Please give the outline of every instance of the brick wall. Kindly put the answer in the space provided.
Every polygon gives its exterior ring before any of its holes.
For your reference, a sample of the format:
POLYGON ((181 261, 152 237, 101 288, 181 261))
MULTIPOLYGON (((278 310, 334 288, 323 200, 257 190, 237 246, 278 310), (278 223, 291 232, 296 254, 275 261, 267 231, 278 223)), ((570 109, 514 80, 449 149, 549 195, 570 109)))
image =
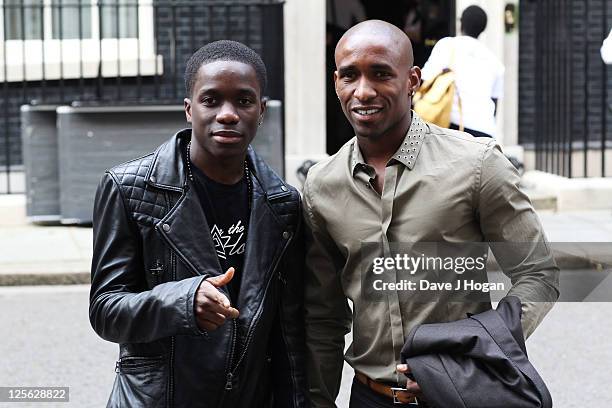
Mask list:
POLYGON ((141 78, 139 87, 137 78, 104 78, 101 82, 96 79, 55 81, 20 83, 0 83, 0 166, 6 165, 8 157, 12 165, 22 163, 20 132, 19 109, 22 104, 35 100, 42 104, 69 104, 74 100, 106 104, 123 103, 168 103, 181 104, 184 97, 183 73, 186 61, 195 50, 208 42, 221 39, 230 39, 240 41, 250 46, 262 56, 267 67, 269 80, 267 94, 271 98, 283 100, 283 76, 282 5, 274 4, 273 0, 262 6, 255 4, 263 1, 246 1, 242 0, 239 5, 230 6, 201 4, 193 1, 191 6, 170 7, 164 2, 158 2, 156 21, 157 54, 163 56, 164 74, 156 80, 152 77, 141 78))

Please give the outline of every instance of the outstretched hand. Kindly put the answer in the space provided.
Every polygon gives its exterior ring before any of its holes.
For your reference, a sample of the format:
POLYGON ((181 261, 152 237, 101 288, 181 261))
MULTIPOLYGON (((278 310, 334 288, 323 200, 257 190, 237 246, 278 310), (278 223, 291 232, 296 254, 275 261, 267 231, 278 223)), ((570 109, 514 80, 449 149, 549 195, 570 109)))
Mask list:
POLYGON ((196 293, 195 300, 195 314, 197 323, 200 329, 211 331, 215 330, 225 323, 226 319, 236 319, 239 315, 239 311, 231 306, 230 301, 218 288, 225 286, 232 280, 235 270, 231 266, 224 274, 203 280, 196 293))

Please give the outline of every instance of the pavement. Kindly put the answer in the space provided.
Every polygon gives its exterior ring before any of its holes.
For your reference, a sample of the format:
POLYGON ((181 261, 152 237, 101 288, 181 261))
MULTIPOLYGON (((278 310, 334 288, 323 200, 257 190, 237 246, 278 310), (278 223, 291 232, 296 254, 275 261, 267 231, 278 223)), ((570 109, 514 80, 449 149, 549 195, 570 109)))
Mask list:
POLYGON ((29 223, 26 217, 26 197, 22 194, 11 194, 9 195, 0 195, 0 286, 29 285, 76 284, 90 282, 90 267, 92 252, 92 228, 73 226, 42 226, 29 223))
MULTIPOLYGON (((91 227, 73 226, 42 226, 29 223, 26 216, 26 197, 22 194, 0 195, 0 286, 72 284, 86 284, 90 282, 90 266, 92 251, 92 231, 91 227)), ((544 209, 537 211, 550 242, 595 242, 610 243, 606 248, 606 253, 612 244, 612 210, 603 210, 558 212, 544 209)), ((583 260, 576 263, 577 258, 570 256, 556 258, 559 265, 578 269, 592 267, 592 262, 583 260)))
MULTIPOLYGON (((104 404, 112 387, 117 346, 99 339, 90 328, 87 315, 89 272, 92 250, 92 228, 72 226, 40 226, 29 223, 25 213, 25 195, 0 195, 0 309, 18 312, 0 314, 0 325, 8 334, 1 349, 6 369, 0 371, 0 386, 70 386, 70 402, 52 406, 98 407, 104 404)), ((612 356, 609 340, 612 335, 611 325, 603 324, 612 312, 612 302, 559 302, 527 343, 531 360, 547 384, 557 407, 582 406, 605 408, 612 399, 611 375, 607 365, 612 356)), ((598 242, 612 245, 612 210, 557 212, 549 210, 537 210, 550 242, 598 242)), ((353 370, 345 363, 341 389, 337 402, 339 408, 347 408, 353 370)), ((575 278, 581 280, 591 271, 576 271, 575 278)), ((562 264, 576 261, 568 258, 556 260, 562 264)), ((41 405, 22 403, 25 407, 41 405)), ((604 297, 612 293, 609 287, 604 297)), ((350 344, 350 333, 346 340, 350 344)))
MULTIPOLYGON (((4 387, 23 387, 46 386, 69 387, 69 403, 39 403, 41 402, 0 403, 0 408, 35 408, 46 407, 69 408, 92 408, 105 406, 113 384, 115 363, 118 356, 118 345, 100 339, 91 328, 88 315, 89 285, 0 287, 0 310, 12 312, 0 313, 0 326, 6 335, 1 343, 2 365, 0 372, 0 384, 4 387)), ((608 368, 612 357, 612 348, 609 340, 612 336, 612 325, 606 323, 612 313, 612 303, 576 303, 557 303, 535 332, 526 342, 530 360, 545 382, 553 398, 554 406, 560 408, 576 407, 609 408, 612 400, 612 371, 608 368)), ((336 402, 338 408, 347 408, 354 370, 345 362, 340 392, 336 402)), ((347 346, 353 340, 350 332, 346 338, 347 346)))

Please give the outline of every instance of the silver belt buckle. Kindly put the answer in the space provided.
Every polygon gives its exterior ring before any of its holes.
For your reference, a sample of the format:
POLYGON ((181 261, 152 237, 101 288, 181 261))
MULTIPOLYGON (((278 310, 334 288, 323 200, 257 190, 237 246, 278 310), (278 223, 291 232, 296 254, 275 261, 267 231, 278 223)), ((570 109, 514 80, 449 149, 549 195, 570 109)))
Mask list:
POLYGON ((414 398, 415 402, 413 403, 406 403, 408 404, 401 402, 398 398, 398 393, 401 392, 407 391, 407 389, 406 388, 398 387, 391 387, 392 394, 393 398, 393 403, 395 404, 399 404, 407 406, 418 407, 420 406, 418 400, 416 396, 414 398))

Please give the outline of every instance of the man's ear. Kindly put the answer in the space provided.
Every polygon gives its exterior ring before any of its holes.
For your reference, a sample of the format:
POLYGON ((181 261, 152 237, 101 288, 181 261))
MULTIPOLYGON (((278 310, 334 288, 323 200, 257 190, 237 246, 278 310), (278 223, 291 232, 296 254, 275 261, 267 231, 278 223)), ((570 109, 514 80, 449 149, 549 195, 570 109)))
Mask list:
POLYGON ((413 95, 419 88, 421 84, 421 71, 419 67, 417 66, 413 66, 410 71, 409 78, 409 86, 410 94, 413 95))
POLYGON ((191 100, 188 98, 184 98, 184 109, 186 117, 187 122, 190 123, 192 122, 191 117, 191 100))
POLYGON ((338 88, 337 86, 338 76, 338 71, 334 71, 333 78, 335 90, 336 94, 339 100, 338 88))
POLYGON ((264 116, 267 106, 267 98, 261 98, 260 101, 260 112, 258 122, 258 128, 263 122, 264 116))

